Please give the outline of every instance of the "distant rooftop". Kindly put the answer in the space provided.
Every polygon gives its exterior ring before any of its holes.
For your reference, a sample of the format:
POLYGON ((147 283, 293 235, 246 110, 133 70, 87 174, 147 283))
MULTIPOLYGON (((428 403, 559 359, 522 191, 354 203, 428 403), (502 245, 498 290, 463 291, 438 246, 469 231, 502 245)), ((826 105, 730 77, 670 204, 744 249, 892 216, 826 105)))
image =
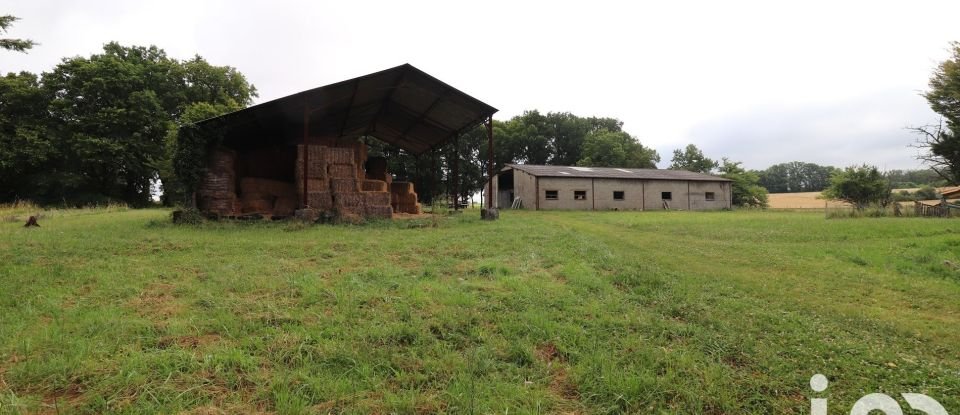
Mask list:
POLYGON ((516 169, 540 177, 570 177, 593 178, 629 179, 668 180, 704 181, 732 181, 726 178, 682 170, 641 169, 623 168, 593 167, 565 166, 530 165, 521 164, 507 164, 504 169, 516 169))

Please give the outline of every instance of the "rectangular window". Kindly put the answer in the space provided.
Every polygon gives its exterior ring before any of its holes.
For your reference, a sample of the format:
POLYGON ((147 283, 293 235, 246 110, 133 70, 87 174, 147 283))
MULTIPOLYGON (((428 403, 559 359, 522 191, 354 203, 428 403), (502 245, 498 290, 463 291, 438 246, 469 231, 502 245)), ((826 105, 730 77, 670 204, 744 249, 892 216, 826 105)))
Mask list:
POLYGON ((621 201, 625 199, 624 195, 624 191, 614 191, 613 194, 613 198, 614 200, 621 201))
POLYGON ((558 191, 556 190, 546 190, 545 193, 545 199, 548 200, 558 200, 558 191))
POLYGON ((664 200, 672 200, 672 192, 661 192, 661 199, 664 200))
POLYGON ((586 191, 574 191, 574 199, 577 200, 586 200, 586 191))
POLYGON ((706 191, 705 196, 706 201, 714 201, 715 199, 715 193, 713 192, 707 192, 706 191))

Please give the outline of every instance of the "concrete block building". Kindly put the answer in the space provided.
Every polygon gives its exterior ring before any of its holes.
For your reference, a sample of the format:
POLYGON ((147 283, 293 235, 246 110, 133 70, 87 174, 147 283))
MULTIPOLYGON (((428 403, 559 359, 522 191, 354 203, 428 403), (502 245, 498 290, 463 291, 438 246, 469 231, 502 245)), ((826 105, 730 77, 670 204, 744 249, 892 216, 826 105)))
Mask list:
POLYGON ((539 210, 561 209, 576 210, 710 210, 732 208, 732 181, 721 177, 679 170, 610 168, 508 164, 498 173, 493 181, 494 205, 501 209, 520 208, 539 210))

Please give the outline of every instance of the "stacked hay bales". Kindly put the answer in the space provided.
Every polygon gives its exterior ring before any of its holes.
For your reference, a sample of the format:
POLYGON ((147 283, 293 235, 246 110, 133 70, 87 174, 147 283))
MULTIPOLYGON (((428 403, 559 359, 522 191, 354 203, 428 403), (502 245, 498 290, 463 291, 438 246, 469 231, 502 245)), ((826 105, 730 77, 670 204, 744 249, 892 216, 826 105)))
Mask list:
POLYGON ((297 194, 293 183, 261 178, 245 177, 240 179, 240 214, 258 214, 283 217, 292 215, 297 205, 297 194))
MULTIPOLYGON (((366 158, 366 145, 358 144, 350 147, 330 147, 315 145, 307 146, 310 167, 307 173, 307 206, 325 212, 332 212, 343 221, 356 222, 364 218, 391 218, 393 211, 385 182, 367 184, 362 166, 366 158)), ((298 159, 297 178, 302 188, 304 172, 302 167, 303 145, 298 147, 298 159)), ((303 192, 300 188, 299 193, 303 198, 303 192)))
POLYGON ((197 188, 197 203, 200 210, 204 212, 225 216, 232 216, 236 210, 236 178, 235 171, 236 153, 230 150, 222 148, 217 148, 211 153, 208 167, 197 188))
POLYGON ((421 214, 422 210, 421 206, 418 202, 417 195, 414 191, 413 183, 409 182, 392 182, 390 185, 391 203, 395 212, 414 214, 421 214))

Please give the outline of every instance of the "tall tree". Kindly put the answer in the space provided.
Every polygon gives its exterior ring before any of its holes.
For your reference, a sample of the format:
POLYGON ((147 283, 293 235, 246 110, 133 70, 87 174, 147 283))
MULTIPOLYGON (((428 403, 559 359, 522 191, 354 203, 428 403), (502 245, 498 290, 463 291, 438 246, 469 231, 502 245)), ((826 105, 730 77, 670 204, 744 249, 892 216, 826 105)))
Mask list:
POLYGON ((914 129, 920 134, 917 145, 924 151, 918 158, 930 165, 932 169, 951 184, 960 184, 960 42, 952 42, 952 56, 940 64, 931 77, 929 84, 930 90, 925 93, 925 97, 933 110, 942 116, 946 123, 937 126, 919 127, 914 129))
MULTIPOLYGON (((25 52, 38 44, 33 41, 28 39, 0 38, 0 49, 8 50, 12 51, 25 52)), ((11 15, 0 16, 0 34, 4 34, 8 33, 10 27, 12 27, 13 23, 20 19, 11 15)))
POLYGON ((732 201, 734 205, 744 207, 757 207, 764 208, 768 206, 768 194, 767 189, 759 185, 759 176, 756 172, 748 171, 741 166, 742 162, 735 162, 723 157, 719 170, 722 177, 733 180, 732 187, 732 201))
POLYGON ((583 144, 582 157, 576 164, 582 166, 609 167, 642 168, 656 168, 656 163, 660 161, 660 157, 654 149, 644 147, 637 139, 622 131, 611 131, 603 129, 588 134, 583 144))
POLYGON ((689 144, 683 149, 678 149, 674 150, 671 162, 670 169, 685 170, 707 174, 709 174, 715 169, 719 167, 719 163, 705 156, 702 151, 693 144, 689 144))
POLYGON ((114 200, 140 206, 149 202, 159 178, 165 191, 176 192, 177 186, 173 179, 171 157, 175 150, 171 132, 179 125, 242 108, 250 103, 257 92, 235 68, 212 66, 199 57, 183 62, 168 57, 164 51, 155 47, 127 47, 109 42, 102 53, 86 57, 67 58, 39 79, 31 74, 8 75, 0 80, 0 200, 29 199, 41 203, 93 204, 114 200))
POLYGON ((8 201, 24 199, 54 200, 57 195, 56 188, 65 185, 62 175, 62 148, 54 137, 47 133, 48 117, 47 113, 48 97, 40 86, 39 78, 34 74, 23 72, 18 74, 10 73, 0 79, 0 201, 8 201))

